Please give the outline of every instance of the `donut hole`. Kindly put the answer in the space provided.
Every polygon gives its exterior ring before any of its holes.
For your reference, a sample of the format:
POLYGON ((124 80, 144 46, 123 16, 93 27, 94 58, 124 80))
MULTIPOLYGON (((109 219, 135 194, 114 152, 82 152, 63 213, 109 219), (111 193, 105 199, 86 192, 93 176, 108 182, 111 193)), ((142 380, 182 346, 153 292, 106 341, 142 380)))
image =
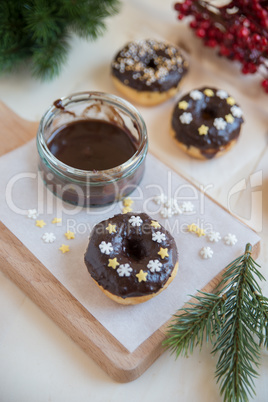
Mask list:
POLYGON ((155 69, 157 68, 157 64, 156 64, 154 59, 152 58, 150 59, 149 60, 147 64, 147 67, 155 69))
POLYGON ((137 261, 142 260, 146 255, 146 249, 144 245, 144 242, 139 238, 134 238, 130 237, 125 239, 125 245, 124 243, 126 256, 137 261))
POLYGON ((205 107, 207 108, 203 109, 201 115, 202 115, 202 119, 205 120, 211 120, 216 118, 217 116, 216 111, 209 107, 205 107))

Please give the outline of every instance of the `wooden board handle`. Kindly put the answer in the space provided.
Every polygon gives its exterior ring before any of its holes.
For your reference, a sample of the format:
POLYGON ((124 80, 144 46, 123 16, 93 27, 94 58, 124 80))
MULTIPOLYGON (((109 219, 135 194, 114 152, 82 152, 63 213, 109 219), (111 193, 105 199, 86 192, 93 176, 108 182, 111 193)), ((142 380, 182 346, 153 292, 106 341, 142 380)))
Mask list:
POLYGON ((22 145, 30 140, 35 137, 38 128, 39 122, 31 122, 24 119, 19 116, 15 113, 2 102, 0 100, 0 136, 1 140, 0 155, 2 155, 22 145))

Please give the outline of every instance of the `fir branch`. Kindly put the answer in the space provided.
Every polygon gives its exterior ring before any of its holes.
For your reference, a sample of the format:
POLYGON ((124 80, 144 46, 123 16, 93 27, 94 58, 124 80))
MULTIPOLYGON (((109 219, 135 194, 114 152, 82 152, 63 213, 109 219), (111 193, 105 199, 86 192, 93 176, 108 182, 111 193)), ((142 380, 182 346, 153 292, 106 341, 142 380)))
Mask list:
POLYGON ((262 346, 262 345, 268 349, 268 299, 261 294, 256 294, 256 300, 258 304, 256 308, 259 313, 259 320, 258 318, 259 329, 258 334, 260 342, 259 345, 262 346))
POLYGON ((24 36, 23 29, 22 15, 20 8, 16 7, 12 2, 0 2, 0 35, 1 39, 0 44, 0 70, 5 71, 10 71, 16 67, 24 57, 28 57, 30 53, 28 49, 25 53, 26 39, 24 36))
POLYGON ((69 42, 70 37, 73 33, 87 39, 95 39, 103 33, 106 27, 104 20, 119 11, 119 0, 27 0, 23 1, 17 0, 12 1, 8 0, 0 0, 0 72, 10 71, 15 69, 21 62, 31 60, 33 74, 37 77, 45 79, 51 78, 58 74, 67 57, 68 52, 70 47, 69 42))
POLYGON ((50 1, 44 1, 40 0, 33 4, 25 4, 22 10, 25 23, 24 29, 25 33, 29 35, 31 42, 35 42, 43 45, 47 43, 49 44, 52 39, 58 36, 61 37, 65 29, 64 18, 59 13, 56 2, 51 3, 50 1))
POLYGON ((220 392, 224 397, 224 401, 231 401, 244 402, 248 401, 248 395, 252 396, 255 392, 254 387, 254 380, 258 375, 257 370, 260 364, 260 349, 262 345, 268 348, 268 299, 262 295, 261 289, 257 280, 266 280, 258 269, 259 265, 251 257, 252 246, 247 243, 244 255, 234 260, 227 268, 214 294, 200 292, 200 296, 195 297, 197 303, 189 303, 189 307, 179 310, 168 329, 164 346, 170 349, 173 354, 186 356, 192 352, 194 347, 198 345, 202 347, 204 338, 213 344, 213 354, 220 354, 216 368, 216 378, 220 385, 220 392))
POLYGON ((95 39, 104 33, 105 29, 104 19, 115 14, 119 11, 119 1, 115 0, 102 0, 97 2, 94 0, 82 0, 74 2, 72 0, 68 0, 63 2, 63 12, 70 21, 70 29, 78 35, 87 39, 95 39), (68 3, 71 3, 72 7, 68 6, 68 3))
POLYGON ((38 77, 42 77, 43 80, 49 79, 53 76, 55 76, 59 74, 61 67, 64 63, 66 61, 69 48, 68 39, 67 35, 61 38, 50 42, 42 46, 41 44, 33 50, 32 55, 32 70, 33 76, 38 77))
POLYGON ((193 352, 193 348, 198 345, 202 348, 204 337, 207 342, 213 338, 219 332, 221 325, 221 317, 224 313, 223 307, 224 303, 223 298, 218 294, 199 292, 201 296, 191 296, 197 301, 188 303, 189 307, 180 310, 178 314, 174 316, 174 319, 169 327, 166 340, 164 340, 163 345, 171 349, 172 353, 175 353, 177 359, 181 355, 188 356, 188 354, 193 352))

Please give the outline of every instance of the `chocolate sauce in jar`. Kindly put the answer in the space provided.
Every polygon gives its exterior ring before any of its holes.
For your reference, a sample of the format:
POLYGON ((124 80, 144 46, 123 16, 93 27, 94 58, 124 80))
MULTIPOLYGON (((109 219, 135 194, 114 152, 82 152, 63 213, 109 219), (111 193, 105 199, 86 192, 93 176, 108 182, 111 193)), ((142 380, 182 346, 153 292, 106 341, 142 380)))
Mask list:
POLYGON ((89 171, 99 171, 113 168, 122 164, 130 159, 138 149, 137 141, 127 129, 122 128, 115 124, 104 120, 86 119, 88 120, 77 120, 62 126, 55 131, 49 139, 47 145, 52 154, 59 160, 69 166, 78 169, 89 171))
POLYGON ((56 100, 43 116, 40 122, 37 135, 37 148, 39 155, 38 167, 46 187, 65 202, 83 207, 102 206, 122 199, 128 195, 136 188, 143 176, 145 168, 145 160, 148 148, 148 140, 146 127, 141 115, 131 104, 122 99, 110 94, 90 91, 78 93, 56 100))

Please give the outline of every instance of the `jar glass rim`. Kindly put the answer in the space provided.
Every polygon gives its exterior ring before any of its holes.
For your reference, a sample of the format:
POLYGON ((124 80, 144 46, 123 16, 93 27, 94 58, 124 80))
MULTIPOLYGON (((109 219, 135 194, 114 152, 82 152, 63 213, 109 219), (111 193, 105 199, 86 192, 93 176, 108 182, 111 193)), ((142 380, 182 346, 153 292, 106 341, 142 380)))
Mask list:
POLYGON ((121 172, 122 176, 126 176, 131 170, 142 161, 148 151, 148 139, 146 125, 140 113, 131 103, 124 99, 115 95, 97 91, 85 91, 74 93, 68 96, 61 97, 50 106, 41 118, 37 134, 37 146, 39 154, 44 157, 51 167, 62 174, 67 173, 74 176, 78 179, 87 178, 87 180, 94 178, 94 183, 98 182, 98 178, 103 184, 103 177, 105 176, 109 177, 109 181, 117 180, 117 176, 121 172), (138 126, 139 137, 139 145, 132 157, 122 164, 106 170, 90 171, 75 168, 64 163, 55 157, 49 149, 43 134, 43 132, 45 125, 53 113, 56 112, 70 104, 89 100, 101 101, 117 107, 134 119, 138 126), (55 102, 60 102, 60 108, 55 105, 55 102))

